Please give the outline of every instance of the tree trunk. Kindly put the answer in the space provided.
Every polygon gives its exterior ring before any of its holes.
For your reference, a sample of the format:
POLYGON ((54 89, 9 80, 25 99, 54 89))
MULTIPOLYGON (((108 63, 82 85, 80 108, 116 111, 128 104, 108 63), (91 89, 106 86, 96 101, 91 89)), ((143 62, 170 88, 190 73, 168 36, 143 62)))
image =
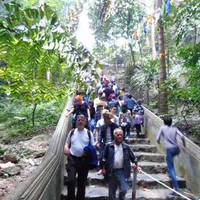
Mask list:
POLYGON ((164 81, 165 81, 167 77, 166 76, 166 70, 165 53, 164 35, 164 29, 162 21, 162 19, 160 19, 159 27, 160 43, 160 74, 159 87, 160 91, 159 100, 159 112, 160 114, 164 114, 168 113, 168 107, 167 92, 165 87, 164 86, 164 81))
POLYGON ((32 124, 34 128, 35 125, 35 113, 37 106, 37 104, 34 104, 33 110, 32 113, 32 124))
POLYGON ((154 19, 151 20, 153 20, 151 24, 151 44, 152 58, 155 59, 156 59, 156 54, 157 56, 156 52, 155 41, 155 30, 154 19))
POLYGON ((129 47, 130 49, 132 62, 132 66, 136 67, 135 66, 135 61, 134 52, 132 46, 132 45, 129 41, 129 47))
POLYGON ((146 103, 149 107, 150 98, 149 93, 150 88, 151 87, 147 86, 146 93, 146 103))

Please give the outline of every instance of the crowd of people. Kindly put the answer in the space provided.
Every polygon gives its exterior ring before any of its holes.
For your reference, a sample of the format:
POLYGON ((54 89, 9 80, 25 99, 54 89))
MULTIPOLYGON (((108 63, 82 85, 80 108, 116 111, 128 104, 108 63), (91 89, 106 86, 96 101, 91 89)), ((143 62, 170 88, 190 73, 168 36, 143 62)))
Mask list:
POLYGON ((75 124, 77 116, 81 114, 85 115, 87 119, 86 127, 94 134, 97 142, 98 142, 97 138, 99 138, 99 130, 98 132, 99 126, 104 124, 103 116, 105 112, 109 112, 111 117, 111 121, 118 126, 122 128, 123 132, 124 138, 129 139, 130 137, 130 132, 131 128, 135 128, 137 134, 136 137, 143 137, 141 127, 143 124, 143 120, 144 110, 142 106, 142 100, 136 100, 123 88, 120 89, 118 85, 113 81, 111 81, 106 78, 102 78, 100 82, 97 85, 95 90, 96 92, 96 98, 92 99, 87 94, 83 94, 78 92, 74 99, 74 104, 72 108, 68 113, 67 116, 72 115, 72 119, 73 129, 77 125, 75 124))
POLYGON ((66 167, 68 175, 68 200, 85 200, 85 187, 89 168, 87 166, 87 159, 84 153, 84 148, 89 142, 94 145, 99 153, 98 155, 99 163, 97 173, 103 175, 108 182, 109 198, 115 200, 117 188, 119 187, 119 199, 121 200, 125 199, 125 196, 128 189, 127 178, 130 178, 131 167, 131 163, 134 163, 135 169, 138 170, 137 159, 129 146, 125 141, 131 139, 131 129, 136 129, 136 137, 142 137, 141 127, 143 124, 143 120, 144 110, 141 104, 141 100, 136 101, 124 88, 119 88, 115 81, 111 81, 104 76, 102 76, 99 83, 95 87, 96 98, 92 99, 88 94, 78 92, 74 98, 73 107, 68 111, 67 116, 71 116, 72 128, 67 138, 64 151, 68 158, 67 167, 66 167), (76 178, 77 174, 77 192, 75 192, 76 178), (88 129, 90 131, 91 137, 88 136, 88 129))
MULTIPOLYGON (((108 79, 103 75, 95 88, 96 98, 92 99, 88 94, 77 92, 73 103, 73 107, 68 111, 67 116, 71 116, 72 125, 72 129, 67 138, 64 151, 68 158, 67 167, 66 166, 69 181, 68 188, 68 200, 85 200, 85 188, 88 172, 87 159, 84 153, 84 148, 89 142, 96 147, 99 153, 99 164, 97 173, 103 175, 108 182, 109 200, 116 200, 116 192, 119 187, 119 200, 124 200, 128 187, 127 180, 130 176, 131 167, 131 163, 133 163, 134 168, 137 172, 140 168, 137 163, 137 159, 132 151, 126 141, 131 138, 131 129, 136 133, 136 138, 145 137, 142 128, 144 121, 144 110, 142 104, 142 100, 136 100, 124 88, 120 88, 115 82, 108 79), (77 180, 77 191, 75 195, 76 180, 77 180), (79 177, 76 179, 76 174, 79 177)), ((177 183, 175 178, 173 166, 173 157, 177 153, 178 149, 172 156, 171 150, 168 155, 171 159, 167 162, 170 166, 170 170, 175 189, 178 189, 177 183)), ((162 130, 157 139, 158 143, 163 135, 161 134, 162 130)), ((169 139, 175 143, 175 137, 169 139)))

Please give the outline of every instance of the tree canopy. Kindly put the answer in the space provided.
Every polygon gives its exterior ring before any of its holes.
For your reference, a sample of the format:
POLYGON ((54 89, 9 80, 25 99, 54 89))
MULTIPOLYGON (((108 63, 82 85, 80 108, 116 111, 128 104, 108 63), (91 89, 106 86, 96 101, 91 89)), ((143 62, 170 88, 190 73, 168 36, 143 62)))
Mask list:
POLYGON ((67 26, 61 22, 57 14, 48 4, 44 4, 33 7, 26 7, 14 1, 7 3, 1 2, 0 7, 1 11, 0 26, 0 53, 1 67, 0 65, 1 94, 5 94, 13 98, 21 99, 26 103, 34 105, 34 108, 39 103, 63 96, 72 91, 77 87, 75 83, 82 85, 86 84, 85 80, 87 76, 94 77, 96 76, 95 69, 97 62, 87 49, 78 44, 69 26, 67 26))

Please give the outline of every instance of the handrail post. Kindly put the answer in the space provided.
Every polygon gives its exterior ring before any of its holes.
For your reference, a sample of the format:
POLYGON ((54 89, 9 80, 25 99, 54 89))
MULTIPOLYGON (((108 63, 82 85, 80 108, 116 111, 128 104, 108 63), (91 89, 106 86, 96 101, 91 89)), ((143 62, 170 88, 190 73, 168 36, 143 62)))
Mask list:
POLYGON ((136 191, 137 177, 137 172, 134 168, 133 172, 132 185, 132 200, 136 200, 136 191))

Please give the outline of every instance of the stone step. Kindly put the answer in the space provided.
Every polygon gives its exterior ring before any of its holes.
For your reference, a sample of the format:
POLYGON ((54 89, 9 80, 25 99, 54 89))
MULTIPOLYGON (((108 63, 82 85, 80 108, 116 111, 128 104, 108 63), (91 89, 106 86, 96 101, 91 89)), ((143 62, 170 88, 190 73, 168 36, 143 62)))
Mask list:
POLYGON ((142 170, 149 174, 153 174, 162 173, 167 174, 167 164, 164 162, 149 162, 143 161, 139 162, 141 161, 138 162, 139 166, 143 169, 142 170))
MULTIPOLYGON (((158 174, 162 173, 167 174, 167 167, 166 163, 151 162, 147 162, 143 161, 138 163, 141 168, 142 168, 142 170, 149 174, 158 174)), ((67 184, 67 174, 65 171, 64 178, 64 184, 67 184)), ((92 170, 88 173, 94 174, 96 173, 97 175, 97 170, 92 170)))
MULTIPOLYGON (((139 200, 174 200, 172 199, 179 200, 183 200, 184 198, 180 196, 174 196, 170 195, 171 191, 168 189, 163 189, 165 188, 160 189, 156 189, 138 188, 136 192, 136 199, 139 200)), ((108 200, 108 187, 106 186, 100 186, 96 187, 92 185, 91 186, 87 186, 86 191, 86 200, 108 200)), ((65 200, 67 195, 67 189, 65 186, 61 194, 61 200, 65 200)), ((132 191, 130 187, 126 195, 126 200, 132 200, 132 191)), ((185 195, 185 194, 184 190, 181 190, 180 193, 185 195)), ((188 194, 187 192, 186 194, 188 194)))
POLYGON ((126 143, 131 144, 150 144, 150 140, 147 138, 128 138, 130 139, 126 139, 126 143))
MULTIPOLYGON (((151 188, 158 188, 162 187, 161 185, 154 180, 151 179, 143 174, 139 173, 137 176, 137 185, 138 187, 151 188)), ((95 172, 89 172, 88 177, 88 184, 91 185, 105 185, 106 183, 106 181, 104 179, 103 175, 99 175, 95 172)), ((158 180, 171 187, 171 183, 170 179, 167 174, 151 174, 151 176, 152 176, 158 180)), ((180 177, 177 177, 177 179, 179 183, 179 187, 182 188, 186 187, 186 183, 184 179, 180 177)), ((131 177, 128 181, 130 187, 132 185, 132 181, 131 177)))
POLYGON ((135 152, 135 156, 137 157, 138 161, 142 161, 157 162, 165 162, 165 155, 163 154, 157 153, 141 152, 135 152))
MULTIPOLYGON (((136 199, 139 200, 159 200, 172 199, 181 200, 184 198, 180 197, 175 197, 169 194, 172 192, 168 189, 138 189, 136 192, 136 199)), ((107 187, 97 188, 97 189, 91 186, 92 187, 88 187, 86 191, 86 200, 107 200, 108 198, 108 189, 107 187), (99 197, 101 198, 98 198, 99 197)), ((131 189, 129 189, 126 196, 126 200, 131 200, 132 198, 132 193, 131 189)))
POLYGON ((134 152, 147 152, 156 153, 157 151, 157 147, 155 145, 147 144, 135 144, 133 145, 129 145, 130 147, 133 151, 134 152))

